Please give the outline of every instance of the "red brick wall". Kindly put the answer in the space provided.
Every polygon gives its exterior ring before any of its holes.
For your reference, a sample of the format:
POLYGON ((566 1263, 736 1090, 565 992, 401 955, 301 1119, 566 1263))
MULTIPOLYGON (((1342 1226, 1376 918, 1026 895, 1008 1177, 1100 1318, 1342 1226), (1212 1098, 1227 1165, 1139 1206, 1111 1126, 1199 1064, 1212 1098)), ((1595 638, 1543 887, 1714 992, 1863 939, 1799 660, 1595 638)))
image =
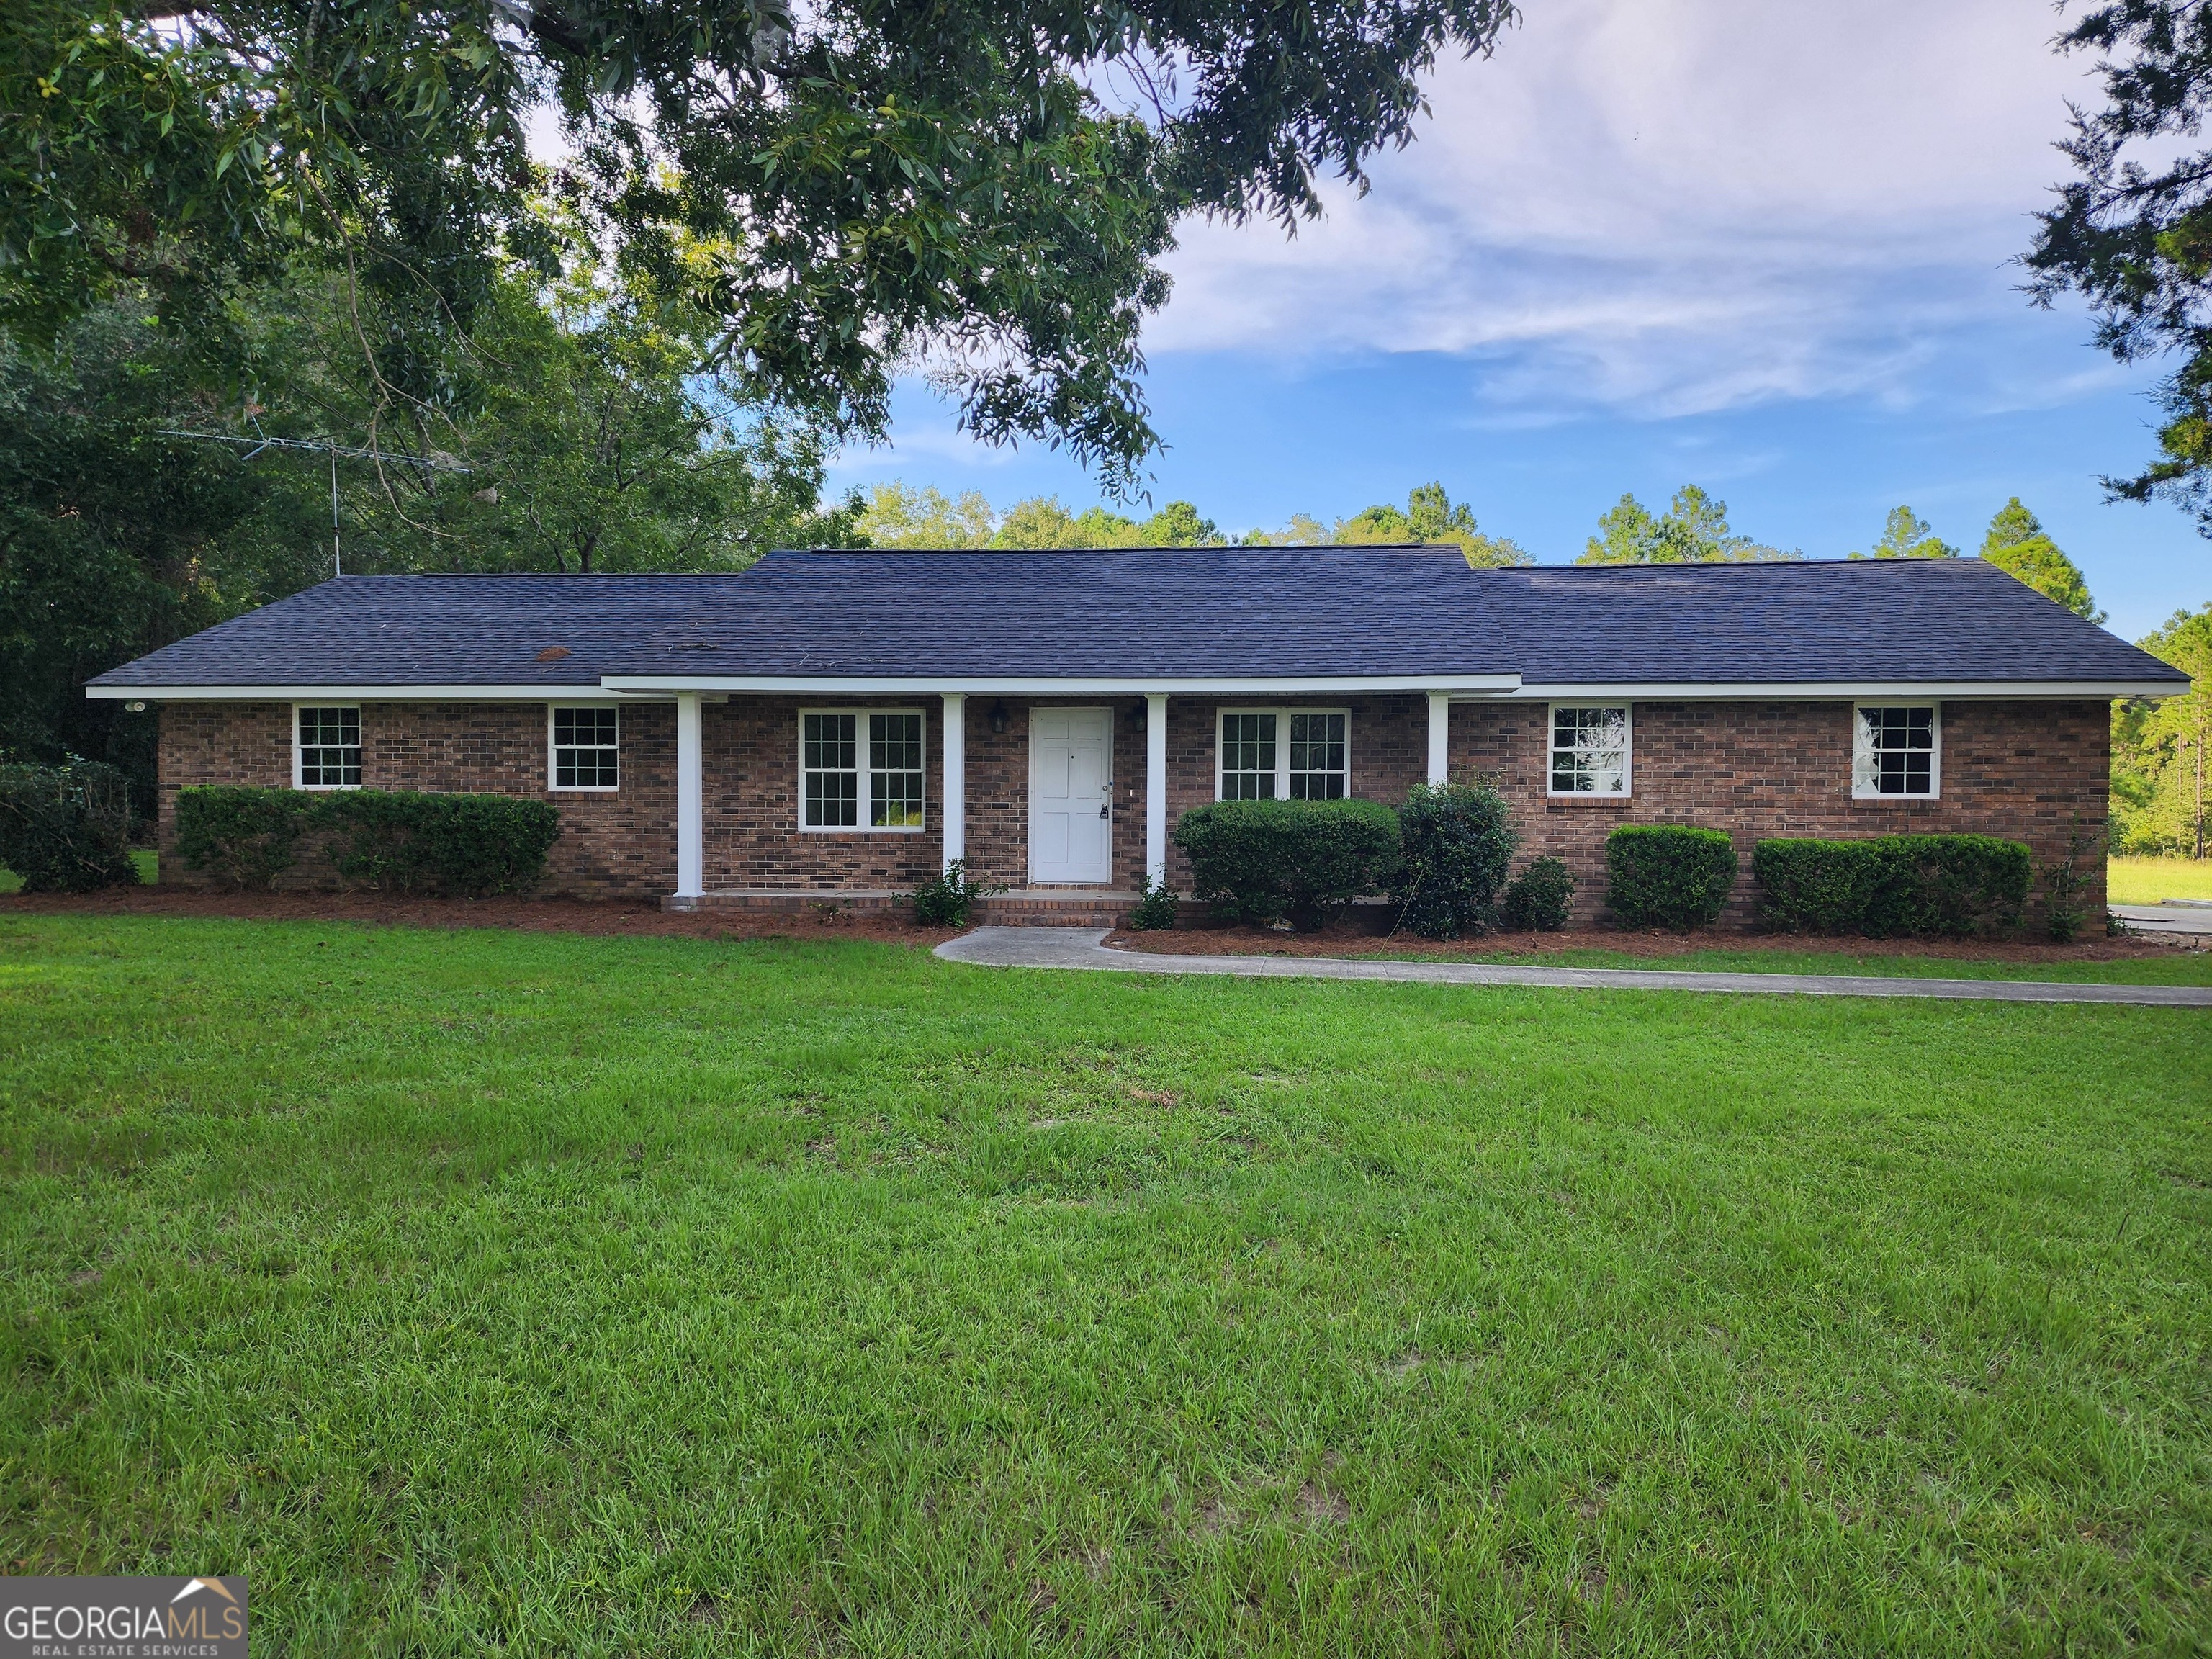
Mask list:
MULTIPOLYGON (((1603 895, 1603 838, 1616 823, 1689 823, 1729 830, 1744 861, 1730 920, 1752 920, 1751 851, 1756 839, 1772 835, 1864 836, 1898 830, 1981 831, 2028 842, 2039 862, 2061 857, 2075 821, 2093 836, 2105 830, 2109 725, 2102 702, 1948 702, 1943 711, 1942 799, 1922 803, 1856 802, 1850 796, 1850 707, 1847 702, 1637 704, 1632 797, 1623 802, 1546 797, 1546 707, 1540 703, 1461 703, 1452 709, 1452 768, 1492 775, 1515 806, 1526 857, 1555 852, 1577 873, 1577 919, 1595 919, 1603 895)), ((702 708, 707 887, 908 889, 935 871, 942 860, 943 709, 937 696, 870 700, 735 697, 702 708), (803 832, 799 827, 798 715, 800 707, 914 707, 926 716, 926 828, 919 832, 803 832)), ((613 794, 549 793, 543 704, 363 704, 364 783, 370 787, 484 790, 544 796, 562 810, 565 832, 549 860, 549 890, 658 896, 673 889, 674 708, 666 703, 623 706, 622 790, 613 794)), ((967 854, 980 879, 1027 884, 1029 699, 973 696, 967 701, 967 854), (1002 702, 1006 730, 991 731, 992 708, 1002 702)), ((289 784, 289 709, 284 704, 168 703, 161 708, 161 844, 172 844, 175 790, 193 783, 289 784)), ((1298 706, 1351 708, 1352 794, 1395 803, 1425 773, 1425 697, 1297 698, 1298 706)), ((1115 885, 1131 890, 1141 880, 1145 845, 1146 714, 1139 697, 1048 700, 1113 709, 1115 779, 1115 885)), ((1218 702, 1174 697, 1169 702, 1169 819, 1213 797, 1218 702)), ((1170 849, 1170 884, 1188 886, 1186 863, 1170 849)), ((2087 902, 2104 899, 2100 863, 2087 902)), ((192 878, 173 860, 164 874, 192 878)))
MULTIPOLYGON (((2027 842, 2039 863, 2063 858, 2075 823, 2092 836, 2104 834, 2107 810, 2109 721, 2107 705, 2094 702, 1951 702, 1942 705, 1941 799, 1927 802, 1860 801, 1850 796, 1851 705, 1848 702, 1638 703, 1633 709, 1632 796, 1624 801, 1547 798, 1547 705, 1536 703, 1456 703, 1451 713, 1452 770, 1490 775, 1513 804, 1522 832, 1522 859, 1548 852, 1562 858, 1577 877, 1576 921, 1595 919, 1604 892, 1603 838, 1617 823, 1679 823, 1727 830, 1735 843, 1743 870, 1726 920, 1744 926, 1755 920, 1751 854, 1756 840, 1781 835, 1851 839, 1887 833, 1985 833, 2027 842)), ((2103 863, 2096 860, 2084 901, 2094 915, 2105 901, 2103 863)))
MULTIPOLYGON (((544 891, 601 896, 665 893, 674 881, 674 725, 672 704, 629 704, 622 709, 620 789, 610 793, 549 791, 547 714, 544 703, 362 703, 364 787, 526 794, 549 799, 562 813, 563 833, 550 853, 544 891)), ((161 706, 159 829, 164 854, 173 848, 176 791, 189 785, 225 784, 289 787, 292 778, 289 704, 173 702, 161 706)), ((164 858, 163 879, 188 884, 198 879, 178 858, 164 858)), ((287 880, 303 886, 327 876, 311 866, 295 871, 287 880)))

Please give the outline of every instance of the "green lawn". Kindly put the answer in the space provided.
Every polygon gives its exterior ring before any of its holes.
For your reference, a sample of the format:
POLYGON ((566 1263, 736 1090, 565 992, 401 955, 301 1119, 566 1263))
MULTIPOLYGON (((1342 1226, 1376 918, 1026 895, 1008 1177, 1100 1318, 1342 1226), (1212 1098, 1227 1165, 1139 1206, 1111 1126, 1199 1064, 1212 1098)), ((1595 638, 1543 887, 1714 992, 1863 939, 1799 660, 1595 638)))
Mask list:
POLYGON ((0 1445, 6 1571, 248 1571, 262 1651, 290 1654, 1167 1653, 2203 1653, 2212 1621, 2212 1017, 2197 1011, 1766 999, 989 971, 898 948, 39 915, 0 919, 0 1261, 8 1297, 0 1445))
POLYGON ((2212 900, 2212 861, 2183 858, 2116 857, 2108 860, 2108 896, 2111 902, 2135 904, 2155 903, 2172 898, 2212 900))
POLYGON ((2037 957, 2033 943, 2022 945, 2019 959, 1990 961, 1909 954, 1872 954, 1884 948, 1872 942, 1862 942, 1870 953, 1863 956, 1809 939, 1805 949, 1732 949, 1718 945, 1661 957, 1602 949, 1570 949, 1539 953, 1479 947, 1449 952, 1444 959, 1556 967, 1617 968, 1660 971, 1747 972, 1964 979, 2000 979, 2143 984, 2212 984, 2212 953, 2160 948, 2154 953, 2126 959, 2101 962, 2037 957))

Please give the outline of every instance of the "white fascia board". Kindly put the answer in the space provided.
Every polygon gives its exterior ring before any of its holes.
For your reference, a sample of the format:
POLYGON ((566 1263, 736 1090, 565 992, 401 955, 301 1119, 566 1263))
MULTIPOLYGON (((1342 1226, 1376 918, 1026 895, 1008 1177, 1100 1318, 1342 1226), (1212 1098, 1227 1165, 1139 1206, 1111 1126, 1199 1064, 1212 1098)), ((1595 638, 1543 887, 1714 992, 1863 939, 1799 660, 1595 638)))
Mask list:
POLYGON ((88 685, 86 696, 94 700, 163 702, 231 701, 309 702, 605 702, 614 700, 605 688, 587 683, 556 685, 369 685, 350 684, 294 685, 88 685))
POLYGON ((1492 696, 1514 691, 1522 684, 1518 674, 1440 676, 1127 677, 1066 678, 780 676, 607 676, 600 682, 606 690, 624 694, 673 692, 826 694, 856 696, 939 694, 994 695, 1309 695, 1322 693, 1388 693, 1441 691, 1456 696, 1492 696))
POLYGON ((1759 683, 1629 683, 1557 684, 1525 684, 1507 695, 1509 700, 1558 702, 1857 701, 1889 699, 1966 700, 2112 700, 2136 697, 2158 698, 2180 695, 2188 686, 2162 682, 2099 681, 1992 682, 1865 682, 1759 683))

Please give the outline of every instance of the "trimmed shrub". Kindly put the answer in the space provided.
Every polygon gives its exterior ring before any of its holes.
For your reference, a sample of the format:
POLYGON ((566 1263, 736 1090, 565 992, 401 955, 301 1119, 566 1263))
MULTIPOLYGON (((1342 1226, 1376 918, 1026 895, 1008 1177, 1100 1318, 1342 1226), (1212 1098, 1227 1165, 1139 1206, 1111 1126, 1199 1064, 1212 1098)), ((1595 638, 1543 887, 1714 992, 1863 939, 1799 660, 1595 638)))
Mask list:
POLYGON ((542 877, 546 856, 560 833, 560 813, 548 802, 506 795, 358 790, 319 795, 275 788, 208 787, 181 789, 177 804, 176 851, 187 865, 230 885, 267 888, 299 863, 303 840, 325 858, 341 884, 402 892, 436 891, 463 897, 525 892, 542 877))
POLYGON ((1174 891, 1168 887, 1164 877, 1157 881, 1148 875, 1144 880, 1138 902, 1130 908, 1125 925, 1131 931, 1172 931, 1176 922, 1177 899, 1174 891))
POLYGON ((1423 938, 1443 939, 1484 933, 1498 924, 1498 893, 1505 882, 1517 841, 1508 804, 1492 784, 1482 781, 1414 786, 1399 815, 1404 857, 1391 893, 1401 907, 1400 923, 1423 938))
POLYGON ((1388 806, 1371 801, 1343 799, 1329 801, 1227 800, 1201 805, 1181 815, 1174 840, 1191 860, 1194 896, 1231 921, 1273 922, 1288 916, 1305 927, 1327 926, 1354 896, 1379 890, 1389 883, 1400 860, 1399 817, 1388 806))
POLYGON ((182 788, 177 796, 174 850, 187 866, 232 887, 267 889, 297 862, 297 845, 313 819, 320 798, 289 790, 260 787, 204 786, 182 788))
POLYGON ((559 811, 545 801, 499 794, 356 790, 321 796, 319 818, 333 832, 326 853, 343 884, 403 893, 436 891, 456 896, 481 896, 525 892, 542 877, 546 855, 561 832, 559 811))
POLYGON ((1662 927, 1682 931, 1711 924, 1718 919, 1740 870, 1739 860, 1729 836, 1722 831, 1676 825, 1624 825, 1615 828, 1607 838, 1607 904, 1627 928, 1662 927))
POLYGON ((975 900, 1006 890, 1003 885, 978 884, 969 880, 964 860, 952 860, 942 872, 921 884, 914 893, 903 896, 912 906, 916 923, 926 926, 966 927, 975 900))
POLYGON ((132 823, 127 781, 120 770, 106 763, 74 758, 60 767, 21 763, 0 765, 0 863, 20 877, 24 892, 87 891, 114 884, 137 884, 141 878, 129 855, 132 823))
POLYGON ((1761 890, 1760 914, 1767 924, 1782 931, 1858 934, 1876 939, 1914 935, 1966 936, 1984 927, 2016 923, 2029 890, 2033 869, 2028 848, 2021 843, 1978 835, 1899 835, 1849 840, 1776 838, 1761 841, 1754 848, 1753 872, 1761 890))
POLYGON ((1564 862, 1553 855, 1542 855, 1532 860, 1506 887, 1499 902, 1499 927, 1510 931, 1559 931, 1566 926, 1577 881, 1564 862))

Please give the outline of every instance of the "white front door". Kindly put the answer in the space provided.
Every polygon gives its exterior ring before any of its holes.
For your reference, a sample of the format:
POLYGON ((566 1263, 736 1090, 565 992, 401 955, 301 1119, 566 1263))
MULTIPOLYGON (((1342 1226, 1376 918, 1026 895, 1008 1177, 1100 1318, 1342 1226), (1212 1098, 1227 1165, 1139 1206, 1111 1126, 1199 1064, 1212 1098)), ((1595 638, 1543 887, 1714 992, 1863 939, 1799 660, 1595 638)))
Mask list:
POLYGON ((1112 874, 1111 709, 1106 708, 1035 708, 1030 711, 1030 879, 1034 882, 1107 885, 1112 874))

